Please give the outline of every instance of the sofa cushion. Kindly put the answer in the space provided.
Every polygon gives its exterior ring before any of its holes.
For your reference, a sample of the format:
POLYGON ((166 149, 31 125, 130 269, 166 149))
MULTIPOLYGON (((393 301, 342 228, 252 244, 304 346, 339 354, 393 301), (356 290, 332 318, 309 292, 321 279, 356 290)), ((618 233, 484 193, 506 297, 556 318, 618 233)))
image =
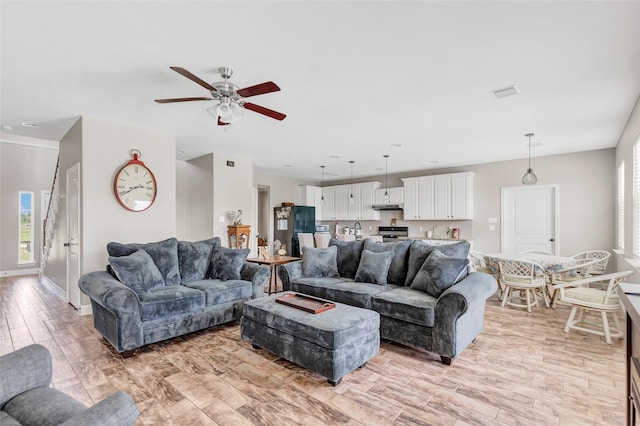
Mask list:
POLYGON ((406 278, 404 284, 406 286, 410 286, 419 270, 431 252, 435 250, 452 257, 459 258, 467 258, 470 246, 470 243, 466 241, 439 246, 435 246, 419 241, 414 241, 411 245, 409 252, 406 278))
POLYGON ((177 314, 182 315, 201 310, 205 305, 205 293, 199 290, 186 287, 181 285, 175 286, 167 286, 153 289, 145 293, 140 297, 142 310, 142 321, 146 321, 166 318, 177 314))
POLYGON ((364 249, 374 252, 392 251, 394 254, 388 273, 387 280, 388 284, 404 285, 407 271, 407 265, 409 248, 411 245, 411 240, 387 243, 370 241, 370 239, 365 239, 365 244, 364 249))
POLYGON ((305 247, 304 254, 302 261, 302 277, 335 277, 339 276, 337 265, 337 246, 331 246, 326 248, 319 248, 305 247))
POLYGON ((326 293, 327 288, 329 288, 344 282, 353 282, 353 279, 351 279, 340 277, 302 277, 294 280, 290 283, 291 286, 290 290, 314 296, 316 297, 327 298, 326 293))
POLYGON ((245 259, 251 250, 247 248, 243 249, 234 249, 218 246, 214 248, 207 277, 222 280, 241 280, 241 272, 245 259))
POLYGON ((372 301, 372 309, 379 313, 381 316, 388 317, 424 326, 430 327, 434 327, 434 315, 437 299, 426 293, 404 287, 401 287, 382 292, 373 296, 372 301))
POLYGON ((417 290, 425 292, 434 297, 437 298, 447 289, 466 276, 468 262, 467 258, 462 259, 445 255, 437 250, 433 250, 429 255, 416 275, 411 285, 411 289, 417 290))
MULTIPOLYGON (((48 387, 38 387, 31 390, 21 393, 8 402, 2 409, 20 424, 29 425, 49 426, 58 425, 63 423, 69 419, 84 412, 87 408, 82 404, 70 396, 55 389, 48 387)), ((3 421, 2 426, 6 425, 3 421)))
POLYGON ((212 255, 215 248, 221 245, 220 237, 215 237, 210 239, 196 242, 178 241, 178 252, 179 270, 181 278, 183 284, 189 282, 201 280, 205 278, 212 255))
POLYGON ((372 252, 368 250, 363 250, 355 278, 355 282, 360 282, 383 285, 387 283, 387 277, 394 254, 392 251, 380 252, 372 252))
POLYGON ((224 281, 217 279, 208 279, 204 280, 194 281, 182 284, 186 287, 199 290, 205 292, 205 305, 210 306, 238 300, 251 299, 253 292, 251 281, 241 280, 228 280, 224 281))
POLYGON ((150 255, 144 250, 138 250, 127 256, 119 256, 121 257, 109 256, 109 262, 111 267, 116 275, 117 279, 130 288, 139 295, 157 287, 164 287, 164 280, 161 273, 153 261, 150 255))
POLYGON ((337 246, 337 266, 340 277, 355 278, 364 245, 364 240, 350 241, 342 241, 331 238, 329 242, 329 246, 337 246))
POLYGON ((111 242, 107 244, 107 251, 110 256, 126 256, 140 249, 144 250, 150 255, 163 277, 165 285, 176 285, 180 284, 181 280, 179 269, 178 253, 177 248, 178 243, 176 238, 171 238, 163 241, 143 244, 137 243, 124 244, 115 242, 111 242))
POLYGON ((0 410, 0 425, 5 426, 22 426, 16 420, 3 410, 0 410))
POLYGON ((358 282, 344 282, 330 286, 325 289, 326 298, 336 302, 345 303, 350 305, 368 309, 372 309, 372 298, 377 294, 398 287, 393 285, 380 285, 358 282))

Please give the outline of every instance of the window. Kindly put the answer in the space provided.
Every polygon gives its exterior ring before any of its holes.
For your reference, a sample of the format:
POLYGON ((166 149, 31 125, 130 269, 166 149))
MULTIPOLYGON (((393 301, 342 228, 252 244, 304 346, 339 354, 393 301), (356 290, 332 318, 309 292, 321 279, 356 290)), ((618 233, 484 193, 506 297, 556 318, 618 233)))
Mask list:
POLYGON ((617 216, 618 224, 617 235, 618 233, 617 242, 617 248, 624 250, 625 247, 624 242, 624 204, 625 196, 624 191, 625 187, 624 183, 625 175, 625 165, 624 161, 618 166, 618 179, 617 183, 618 187, 617 200, 617 216))
POLYGON ((18 261, 19 264, 30 263, 34 263, 34 236, 33 217, 33 208, 34 192, 19 191, 19 241, 18 248, 19 252, 18 261))

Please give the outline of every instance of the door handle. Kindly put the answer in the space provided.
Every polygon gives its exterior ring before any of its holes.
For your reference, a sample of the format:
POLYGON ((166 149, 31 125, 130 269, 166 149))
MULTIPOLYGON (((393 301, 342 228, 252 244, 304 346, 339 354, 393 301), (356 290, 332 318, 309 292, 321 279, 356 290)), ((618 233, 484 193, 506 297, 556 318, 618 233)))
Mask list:
POLYGON ((67 242, 63 244, 64 247, 68 247, 71 245, 69 244, 71 243, 67 242))
POLYGON ((548 241, 553 242, 555 241, 554 238, 552 238, 548 241))

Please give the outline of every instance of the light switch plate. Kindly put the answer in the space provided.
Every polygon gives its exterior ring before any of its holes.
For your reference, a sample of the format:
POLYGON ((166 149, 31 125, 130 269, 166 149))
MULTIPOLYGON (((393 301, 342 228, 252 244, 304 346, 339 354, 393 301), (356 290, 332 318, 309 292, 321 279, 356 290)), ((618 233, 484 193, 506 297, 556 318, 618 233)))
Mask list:
POLYGON ((219 221, 220 223, 224 223, 225 221, 225 216, 219 216, 219 221))
POLYGON ((497 217, 489 217, 488 219, 488 223, 491 224, 496 224, 497 222, 497 217))
POLYGON ((490 225, 489 226, 489 231, 496 231, 496 226, 492 224, 490 225))

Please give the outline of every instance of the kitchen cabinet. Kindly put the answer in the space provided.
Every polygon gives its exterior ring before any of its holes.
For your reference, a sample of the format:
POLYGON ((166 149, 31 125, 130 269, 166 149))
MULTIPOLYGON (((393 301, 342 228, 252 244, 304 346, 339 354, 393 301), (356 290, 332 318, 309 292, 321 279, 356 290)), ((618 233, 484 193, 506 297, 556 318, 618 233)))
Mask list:
POLYGON ((427 177, 418 177, 416 178, 408 178, 402 179, 404 186, 404 220, 429 220, 434 219, 434 179, 427 177))
POLYGON ((381 184, 378 182, 367 182, 363 183, 353 184, 352 190, 351 187, 349 193, 353 192, 354 204, 347 203, 348 207, 348 214, 347 219, 352 220, 380 220, 380 215, 379 211, 373 210, 373 206, 375 199, 375 193, 381 184))
POLYGON ((321 200, 322 194, 323 196, 322 190, 323 188, 315 186, 307 185, 303 185, 299 187, 299 201, 298 205, 307 206, 311 206, 315 207, 316 216, 316 220, 322 220, 323 214, 322 212, 323 208, 321 200))
POLYGON ((392 188, 379 188, 375 190, 375 204, 385 204, 384 195, 385 191, 389 191, 388 192, 390 199, 388 204, 398 204, 402 205, 404 202, 404 187, 394 187, 392 188))
POLYGON ((420 177, 402 179, 405 191, 404 220, 464 220, 473 219, 473 172, 468 172, 420 177))

